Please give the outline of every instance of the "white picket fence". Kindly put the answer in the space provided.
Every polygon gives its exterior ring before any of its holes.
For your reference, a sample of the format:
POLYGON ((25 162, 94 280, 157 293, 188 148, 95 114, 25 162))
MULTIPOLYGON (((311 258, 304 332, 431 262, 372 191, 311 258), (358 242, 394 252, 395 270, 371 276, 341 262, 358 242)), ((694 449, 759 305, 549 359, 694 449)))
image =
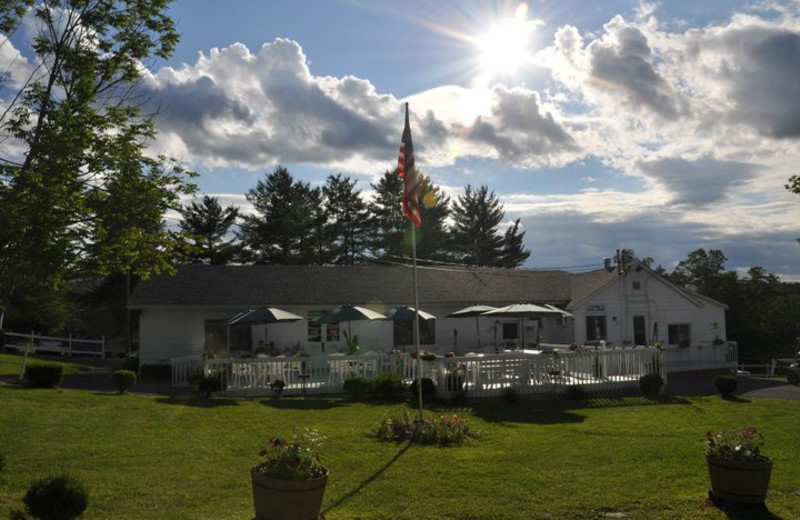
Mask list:
POLYGON ((279 379, 286 383, 284 395, 342 393, 344 381, 351 377, 372 378, 383 372, 396 372, 409 383, 416 379, 419 365, 422 377, 433 379, 440 397, 449 398, 462 389, 468 399, 497 398, 512 388, 517 395, 548 397, 564 394, 570 386, 581 386, 587 394, 611 394, 638 389, 640 376, 654 372, 666 380, 666 373, 661 351, 654 349, 631 349, 614 351, 569 352, 554 354, 530 354, 515 352, 492 355, 443 358, 419 363, 406 354, 385 354, 292 358, 201 359, 195 358, 172 359, 172 381, 174 386, 188 386, 190 375, 216 374, 222 381, 221 395, 242 396, 262 396, 271 394, 270 383, 279 379))
POLYGON ((94 340, 81 338, 49 336, 40 335, 32 333, 28 334, 23 334, 5 331, 6 349, 12 349, 22 352, 56 354, 70 356, 105 357, 106 346, 104 337, 99 340, 94 340))
POLYGON ((710 342, 685 348, 666 349, 662 351, 667 372, 682 372, 717 369, 725 369, 736 370, 738 363, 738 344, 732 340, 720 345, 714 345, 710 342))

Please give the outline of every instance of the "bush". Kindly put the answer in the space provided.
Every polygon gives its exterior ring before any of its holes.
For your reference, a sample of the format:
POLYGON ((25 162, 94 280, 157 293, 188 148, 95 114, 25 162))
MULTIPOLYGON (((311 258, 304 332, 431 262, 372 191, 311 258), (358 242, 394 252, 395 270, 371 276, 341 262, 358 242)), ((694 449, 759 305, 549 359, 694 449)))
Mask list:
POLYGON ((723 396, 731 396, 736 390, 738 386, 738 381, 736 377, 730 374, 720 374, 715 377, 714 381, 714 385, 718 392, 723 396))
POLYGON ((404 398, 407 388, 405 383, 400 374, 393 372, 383 372, 377 375, 369 386, 369 392, 374 396, 378 398, 397 400, 404 398))
POLYGON ((503 390, 502 397, 503 401, 507 403, 516 403, 518 400, 518 394, 516 388, 512 386, 513 387, 508 387, 503 390))
POLYGON ((585 400, 587 396, 585 389, 579 385, 571 385, 567 387, 566 396, 568 400, 572 400, 576 401, 585 400))
POLYGON ((654 397, 658 395, 663 385, 663 380, 660 375, 651 373, 640 377, 639 382, 640 389, 643 394, 648 397, 654 397))
POLYGON ((354 376, 346 379, 343 384, 343 391, 353 399, 361 399, 370 389, 370 381, 364 377, 354 376))
POLYGON ((63 368, 61 365, 47 364, 31 364, 26 367, 24 376, 34 387, 43 388, 50 388, 57 387, 61 382, 63 378, 63 368))
MULTIPOLYGON (((123 364, 121 369, 131 371, 139 374, 139 359, 137 353, 133 353, 125 356, 123 364)), ((170 379, 171 377, 171 368, 170 370, 170 379)))
MULTIPOLYGON (((435 396, 436 392, 436 386, 433 380, 429 378, 421 378, 422 397, 423 401, 427 401, 431 399, 435 396)), ((413 398, 415 402, 419 399, 419 395, 417 389, 419 380, 416 379, 411 383, 410 388, 413 398)))
POLYGON ((274 398, 276 399, 280 397, 286 385, 284 381, 280 379, 276 379, 270 383, 270 388, 272 392, 274 398))
POLYGON ((40 520, 72 520, 80 516, 88 505, 88 494, 79 480, 71 475, 60 475, 43 478, 31 485, 23 499, 24 503, 29 514, 40 520))
POLYGON ((135 372, 129 370, 119 369, 112 372, 110 377, 111 383, 118 389, 120 393, 123 393, 137 383, 137 376, 135 372))
POLYGON ((388 417, 384 417, 375 433, 379 440, 389 442, 401 442, 408 441, 420 444, 437 445, 443 446, 460 445, 466 441, 475 437, 474 433, 470 430, 467 418, 455 414, 451 415, 444 414, 438 417, 426 416, 421 420, 408 412, 388 417))
POLYGON ((199 382, 199 389, 204 392, 210 397, 213 392, 220 391, 224 389, 224 382, 222 377, 217 373, 212 373, 208 375, 201 378, 199 382))
POLYGON ((27 520, 27 515, 26 517, 25 513, 20 510, 16 509, 13 509, 9 511, 8 520, 27 520))

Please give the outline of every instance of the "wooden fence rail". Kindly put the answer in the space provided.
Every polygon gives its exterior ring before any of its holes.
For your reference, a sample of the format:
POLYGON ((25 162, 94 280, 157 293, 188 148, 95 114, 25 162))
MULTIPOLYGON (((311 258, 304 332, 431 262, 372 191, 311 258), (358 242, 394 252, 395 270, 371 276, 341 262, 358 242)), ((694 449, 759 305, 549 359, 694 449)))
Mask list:
POLYGON ((99 340, 94 340, 81 338, 48 336, 31 333, 24 334, 5 331, 6 349, 13 349, 22 352, 57 354, 73 356, 105 357, 106 347, 104 337, 99 340))

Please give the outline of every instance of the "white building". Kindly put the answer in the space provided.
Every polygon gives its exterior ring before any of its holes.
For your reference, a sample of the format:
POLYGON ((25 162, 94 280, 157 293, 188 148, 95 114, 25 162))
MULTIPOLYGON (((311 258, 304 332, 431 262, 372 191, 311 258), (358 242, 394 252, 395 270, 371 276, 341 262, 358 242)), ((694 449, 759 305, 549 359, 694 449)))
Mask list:
MULTIPOLYGON (((626 272, 605 269, 579 274, 551 270, 545 271, 475 268, 418 268, 419 308, 438 317, 434 321, 421 323, 421 347, 440 353, 478 351, 489 352, 538 340, 542 344, 594 344, 602 340, 610 345, 628 346, 660 344, 666 348, 709 346, 716 339, 725 340, 725 305, 670 283, 640 263, 633 263, 626 272), (448 314, 475 303, 499 307, 523 301, 552 305, 569 312, 570 317, 549 317, 536 320, 511 317, 447 318, 448 314)), ((311 354, 339 352, 344 346, 344 330, 358 336, 363 350, 382 351, 411 348, 411 322, 356 322, 327 325, 316 322, 320 316, 342 304, 360 305, 382 313, 397 305, 414 305, 411 267, 358 266, 348 267, 296 266, 219 266, 191 265, 181 267, 176 276, 160 275, 138 283, 128 306, 138 318, 139 355, 141 364, 160 364, 173 357, 201 354, 205 349, 229 350, 231 355, 247 355, 272 344, 279 351, 297 348, 311 354), (226 321, 240 311, 265 306, 276 307, 305 317, 301 321, 268 325, 226 327, 226 321)))

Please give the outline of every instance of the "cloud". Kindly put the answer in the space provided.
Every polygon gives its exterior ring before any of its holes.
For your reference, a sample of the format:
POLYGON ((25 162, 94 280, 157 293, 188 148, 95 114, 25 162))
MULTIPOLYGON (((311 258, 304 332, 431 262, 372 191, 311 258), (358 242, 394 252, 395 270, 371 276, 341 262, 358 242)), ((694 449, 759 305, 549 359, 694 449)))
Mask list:
POLYGON ((655 161, 641 163, 640 167, 646 175, 665 187, 668 192, 672 194, 672 204, 700 207, 724 201, 731 192, 741 187, 747 182, 755 178, 759 168, 755 165, 746 163, 731 161, 715 161, 710 159, 688 160, 677 158, 668 158, 655 161))

